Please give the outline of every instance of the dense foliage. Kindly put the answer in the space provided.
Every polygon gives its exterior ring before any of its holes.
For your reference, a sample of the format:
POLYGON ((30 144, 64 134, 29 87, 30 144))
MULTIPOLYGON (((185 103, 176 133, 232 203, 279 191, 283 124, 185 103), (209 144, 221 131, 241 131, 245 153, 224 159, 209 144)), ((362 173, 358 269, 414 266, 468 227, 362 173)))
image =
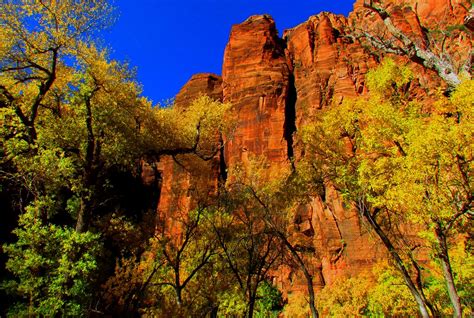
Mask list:
POLYGON ((141 184, 140 175, 144 161, 155 162, 162 154, 196 153, 196 157, 208 156, 215 151, 211 142, 226 121, 221 119, 226 107, 203 96, 184 112, 173 107, 153 107, 141 94, 141 89, 128 66, 110 59, 105 51, 93 43, 94 34, 113 20, 112 10, 107 1, 72 1, 10 1, 3 3, 0 13, 1 32, 0 63, 1 160, 0 167, 2 206, 11 220, 19 218, 18 222, 2 223, 2 231, 9 232, 16 227, 3 248, 8 257, 6 268, 11 274, 2 286, 8 296, 2 307, 10 307, 9 314, 34 316, 79 315, 103 308, 100 286, 113 271, 115 257, 141 253, 154 230, 149 217, 156 207, 156 189, 141 184))
POLYGON ((439 92, 433 100, 412 99, 407 87, 414 77, 407 66, 399 66, 392 60, 387 59, 376 69, 368 73, 367 78, 370 96, 345 101, 342 105, 326 111, 319 122, 307 127, 303 136, 310 154, 305 158, 318 168, 316 174, 331 181, 347 200, 356 206, 363 218, 381 240, 392 256, 394 263, 421 310, 436 315, 446 310, 446 304, 440 299, 429 299, 429 282, 442 276, 445 282, 450 301, 456 310, 465 306, 470 310, 470 297, 460 297, 460 291, 464 289, 461 276, 454 268, 451 254, 460 248, 472 262, 470 246, 464 244, 472 229, 473 149, 473 80, 467 80, 460 84, 448 99, 439 92), (419 262, 427 252, 435 263, 427 265, 419 262))

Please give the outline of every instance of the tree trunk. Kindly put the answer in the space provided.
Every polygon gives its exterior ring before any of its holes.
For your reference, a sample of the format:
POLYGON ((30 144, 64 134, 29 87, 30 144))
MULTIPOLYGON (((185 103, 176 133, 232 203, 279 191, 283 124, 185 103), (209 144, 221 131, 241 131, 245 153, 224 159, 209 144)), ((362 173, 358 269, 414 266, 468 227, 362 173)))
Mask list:
POLYGON ((81 233, 87 231, 91 211, 91 199, 88 197, 92 194, 88 192, 96 182, 97 176, 97 170, 94 166, 96 156, 100 149, 96 143, 93 131, 92 118, 92 110, 91 101, 92 95, 85 97, 86 114, 85 123, 86 121, 87 135, 87 144, 85 158, 85 162, 83 178, 83 190, 81 194, 81 203, 76 222, 76 232, 81 233))
POLYGON ((437 240, 439 245, 439 250, 438 257, 441 263, 444 277, 447 285, 448 292, 452 305, 454 309, 454 317, 462 318, 462 308, 460 298, 457 291, 454 281, 453 273, 448 252, 446 237, 441 225, 437 223, 435 231, 437 240))
POLYGON ((84 198, 81 198, 80 206, 77 217, 75 231, 78 233, 82 233, 86 231, 87 231, 88 223, 88 219, 89 207, 88 200, 84 198))
POLYGON ((210 318, 217 318, 218 316, 218 306, 214 306, 211 311, 210 314, 210 318))
POLYGON ((254 311, 256 298, 256 292, 248 291, 250 292, 249 299, 249 306, 247 314, 247 318, 253 318, 254 311))
POLYGON ((174 285, 175 290, 177 303, 179 307, 182 307, 182 288, 180 274, 180 264, 179 255, 178 258, 175 265, 174 264, 175 278, 175 287, 174 285))
POLYGON ((182 307, 182 292, 181 288, 177 287, 175 289, 176 294, 176 298, 178 306, 181 307, 182 307))
POLYGON ((307 288, 309 296, 309 305, 311 313, 311 318, 318 318, 319 316, 318 312, 315 305, 315 296, 312 277, 307 269, 305 264, 295 249, 283 234, 283 233, 278 232, 278 235, 290 252, 295 260, 299 265, 304 274, 306 280, 307 288))
POLYGON ((427 300, 421 292, 417 289, 416 285, 411 278, 401 258, 393 245, 390 240, 385 233, 366 208, 360 208, 363 216, 374 230, 381 240, 385 247, 386 247, 393 258, 407 286, 414 297, 418 305, 422 317, 426 318, 430 318, 429 311, 430 305, 427 300))
POLYGON ((304 274, 307 282, 307 287, 309 295, 309 304, 311 312, 312 318, 318 318, 318 314, 317 310, 315 306, 315 295, 314 291, 312 278, 305 266, 304 270, 304 274))

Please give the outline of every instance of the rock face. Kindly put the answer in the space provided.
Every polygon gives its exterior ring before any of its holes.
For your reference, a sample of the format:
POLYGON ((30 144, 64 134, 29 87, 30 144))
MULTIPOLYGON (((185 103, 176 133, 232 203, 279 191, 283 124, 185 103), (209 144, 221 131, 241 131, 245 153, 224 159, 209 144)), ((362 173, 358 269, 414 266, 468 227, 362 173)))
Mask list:
MULTIPOLYGON (((225 53, 223 67, 223 86, 224 100, 232 103, 234 114, 237 118, 237 128, 226 144, 225 151, 225 163, 230 170, 237 164, 246 163, 252 157, 263 155, 272 165, 273 170, 283 165, 290 166, 290 158, 301 156, 293 133, 307 121, 317 116, 319 111, 334 101, 364 93, 364 75, 370 67, 377 63, 364 52, 360 45, 347 40, 344 36, 344 29, 347 24, 346 18, 327 13, 311 17, 307 22, 284 32, 283 41, 278 38, 274 21, 267 15, 251 17, 242 23, 233 27, 225 53)), ((315 251, 309 266, 315 279, 315 284, 321 287, 343 274, 356 273, 370 266, 379 254, 361 228, 356 211, 343 208, 341 200, 335 191, 328 187, 325 198, 316 197, 308 204, 299 207, 295 214, 292 240, 304 250, 315 251)), ((283 289, 305 290, 305 282, 288 267, 277 279, 283 289)))
MULTIPOLYGON (((290 168, 292 160, 297 160, 303 155, 295 133, 306 123, 317 117, 326 107, 339 103, 344 99, 366 93, 365 73, 379 62, 380 56, 369 54, 348 30, 350 24, 378 28, 381 22, 375 15, 363 7, 363 0, 358 0, 349 18, 324 12, 310 18, 305 22, 284 32, 283 37, 279 37, 273 19, 267 15, 253 16, 233 27, 225 51, 222 74, 222 79, 213 74, 198 74, 187 83, 176 97, 177 107, 184 107, 201 93, 232 104, 231 115, 237 119, 237 125, 232 135, 224 136, 225 146, 223 154, 199 167, 191 167, 184 157, 178 164, 173 158, 164 158, 159 165, 163 180, 160 203, 158 207, 159 215, 170 217, 174 214, 189 211, 199 200, 215 192, 218 185, 219 170, 247 164, 252 157, 263 156, 271 163, 271 169, 290 168)), ((294 213, 291 240, 305 250, 313 251, 306 256, 317 286, 322 287, 341 276, 354 274, 371 267, 379 258, 387 256, 385 249, 367 233, 355 210, 344 205, 339 195, 331 186, 327 185, 323 197, 315 197, 308 203, 300 206, 294 213)), ((422 2, 412 0, 412 6, 398 6, 396 0, 389 6, 393 13, 394 23, 408 34, 421 35, 421 27, 437 21, 437 17, 459 17, 454 20, 462 24, 465 16, 471 16, 457 3, 466 1, 433 0, 422 2)), ((305 283, 297 269, 283 268, 274 280, 286 291, 306 291, 305 283)), ((420 69, 419 75, 433 77, 429 72, 425 72, 420 69)), ((435 80, 434 85, 440 84, 435 80)))
POLYGON ((234 134, 227 139, 225 151, 225 158, 228 168, 239 162, 247 162, 249 153, 264 156, 274 163, 285 163, 288 158, 288 152, 286 138, 291 136, 285 121, 286 109, 291 102, 291 94, 290 71, 285 56, 284 43, 278 36, 274 21, 270 16, 264 15, 260 16, 252 16, 242 23, 233 27, 231 33, 229 41, 225 50, 222 75, 223 79, 223 85, 224 101, 232 103, 233 107, 232 112, 237 118, 237 126, 234 134))
POLYGON ((310 17, 309 20, 292 29, 285 31, 283 36, 287 43, 287 55, 292 64, 297 96, 296 107, 297 126, 303 125, 305 119, 311 118, 317 110, 329 105, 333 100, 340 101, 345 97, 350 97, 364 92, 364 75, 370 67, 375 64, 374 60, 364 53, 362 47, 344 36, 348 21, 345 17, 323 12, 319 15, 310 17))
MULTIPOLYGON (((448 23, 453 25, 457 24, 461 24, 468 10, 471 9, 471 4, 469 0, 426 0, 422 1, 416 0, 406 0, 402 1, 396 0, 384 0, 383 2, 384 6, 390 8, 391 11, 395 11, 402 10, 409 15, 406 20, 410 21, 413 17, 409 17, 414 15, 421 24, 425 26, 438 26, 442 23, 448 23)), ((350 15, 352 15, 362 9, 364 2, 368 2, 368 0, 356 0, 354 6, 354 12, 350 15)), ((383 1, 374 1, 374 3, 379 3, 383 1)))
MULTIPOLYGON (((390 13, 393 24, 416 43, 421 49, 428 49, 443 59, 447 56, 457 72, 462 73, 461 69, 469 69, 472 61, 471 47, 472 49, 471 19, 473 11, 471 1, 467 0, 428 0, 424 1, 410 0, 399 1, 395 0, 383 0, 383 7, 390 13), (444 36, 450 32, 450 36, 444 36)), ((402 44, 399 40, 387 33, 384 24, 378 15, 364 7, 364 3, 370 3, 366 0, 357 0, 354 6, 354 10, 349 16, 349 25, 355 25, 357 30, 366 30, 371 34, 387 43, 402 44)), ((433 71, 428 71, 423 66, 412 63, 420 83, 424 86, 431 88, 435 91, 440 85, 445 87, 446 83, 440 83, 439 76, 433 71)), ((396 57, 402 63, 407 63, 409 59, 396 57)), ((377 7, 381 1, 372 1, 377 7)), ((411 62, 416 61, 416 55, 413 55, 411 62)))
MULTIPOLYGON (((291 63, 296 94, 295 99, 296 129, 319 115, 323 108, 335 103, 340 103, 344 98, 356 96, 365 92, 364 76, 368 69, 375 65, 375 60, 365 53, 362 47, 348 38, 345 33, 348 21, 345 17, 323 12, 292 29, 285 31, 283 36, 287 44, 287 58, 291 63)), ((321 287, 334 281, 338 276, 357 273, 373 263, 377 256, 377 251, 362 229, 358 218, 357 211, 344 208, 341 199, 332 187, 327 185, 324 197, 314 197, 310 203, 299 207, 295 216, 294 231, 294 240, 305 246, 304 248, 316 251, 312 261, 315 284, 321 287)), ((304 290, 304 282, 298 280, 293 285, 294 290, 304 290)), ((294 148, 297 159, 302 155, 296 139, 294 148)), ((285 287, 285 280, 280 283, 285 287)))
POLYGON ((222 78, 216 74, 206 73, 194 74, 189 81, 181 88, 180 92, 176 95, 175 100, 175 106, 184 108, 192 102, 193 100, 201 95, 206 95, 212 98, 212 99, 222 101, 223 97, 222 88, 222 78))
MULTIPOLYGON (((162 157, 155 167, 161 174, 161 194, 157 210, 159 225, 164 226, 173 232, 173 219, 182 217, 189 211, 197 207, 198 203, 203 203, 210 202, 215 194, 218 184, 218 179, 220 160, 220 156, 217 156, 211 160, 205 161, 201 161, 194 158, 191 161, 190 155, 180 155, 175 157, 169 156, 162 157)), ((175 98, 175 106, 181 108, 185 111, 187 106, 195 99, 201 95, 207 95, 216 100, 222 101, 222 80, 220 76, 208 73, 194 75, 180 91, 175 98)))

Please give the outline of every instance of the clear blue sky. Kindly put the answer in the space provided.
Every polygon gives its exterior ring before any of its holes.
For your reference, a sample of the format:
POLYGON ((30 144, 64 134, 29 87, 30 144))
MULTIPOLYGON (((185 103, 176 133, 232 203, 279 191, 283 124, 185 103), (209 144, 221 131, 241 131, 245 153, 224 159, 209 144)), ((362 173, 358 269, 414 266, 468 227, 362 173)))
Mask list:
POLYGON ((307 20, 309 16, 325 11, 347 15, 352 9, 354 0, 211 0, 115 0, 114 3, 117 8, 118 20, 112 27, 104 32, 105 43, 112 48, 112 58, 129 62, 131 66, 137 67, 138 79, 144 87, 144 94, 156 103, 174 96, 193 74, 203 72, 221 73, 223 54, 230 33, 231 25, 240 23, 251 15, 264 13, 272 15, 281 34, 284 29, 293 27, 307 20))

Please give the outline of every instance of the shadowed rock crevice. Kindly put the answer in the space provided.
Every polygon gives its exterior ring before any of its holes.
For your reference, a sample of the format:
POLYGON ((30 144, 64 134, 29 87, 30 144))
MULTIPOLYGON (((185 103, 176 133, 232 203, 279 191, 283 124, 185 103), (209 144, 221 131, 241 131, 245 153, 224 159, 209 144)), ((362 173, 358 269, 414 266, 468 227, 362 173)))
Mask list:
POLYGON ((227 163, 226 165, 224 154, 225 156, 224 142, 221 135, 220 139, 220 143, 222 146, 220 147, 219 154, 219 174, 218 179, 219 177, 219 183, 223 184, 224 185, 226 183, 228 174, 227 173, 227 163))
POLYGON ((293 135, 296 131, 296 109, 297 93, 295 85, 295 79, 293 74, 291 72, 288 79, 289 82, 288 93, 286 100, 285 110, 284 133, 284 138, 287 143, 287 154, 288 158, 292 163, 294 155, 294 151, 293 144, 294 144, 293 135))

